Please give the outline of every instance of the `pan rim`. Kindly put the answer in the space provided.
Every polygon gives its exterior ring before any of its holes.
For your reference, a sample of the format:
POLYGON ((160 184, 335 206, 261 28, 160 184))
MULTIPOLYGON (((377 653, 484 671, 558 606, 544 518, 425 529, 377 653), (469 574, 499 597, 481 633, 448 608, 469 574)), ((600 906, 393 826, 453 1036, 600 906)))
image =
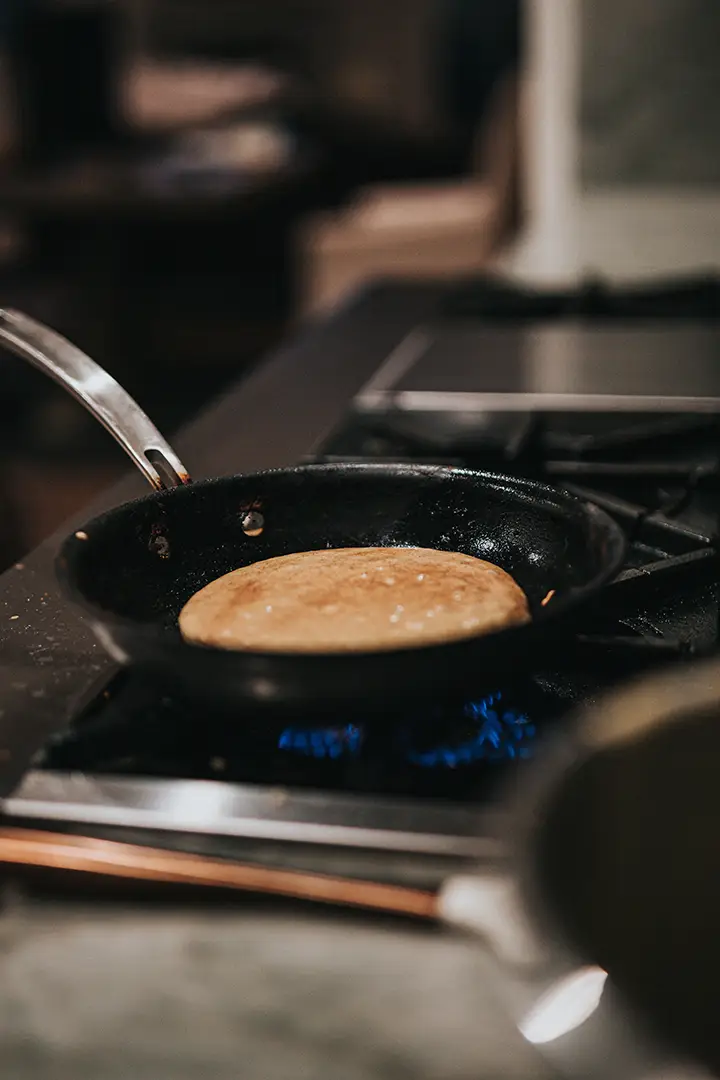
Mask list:
POLYGON ((64 592, 79 609, 91 617, 94 625, 113 626, 151 640, 155 648, 164 653, 190 650, 193 654, 223 657, 226 664, 233 661, 281 664, 301 661, 307 665, 350 662, 354 664, 401 655, 412 655, 438 659, 450 650, 470 648, 478 642, 495 641, 510 633, 518 634, 526 624, 505 627, 488 633, 472 634, 448 641, 418 646, 411 645, 381 650, 339 650, 321 653, 280 651, 227 650, 174 638, 164 640, 155 623, 141 623, 88 600, 72 579, 69 569, 69 555, 90 537, 92 530, 131 507, 191 497, 189 493, 198 489, 206 490, 233 481, 248 483, 274 477, 304 475, 334 476, 349 472, 380 476, 400 473, 408 476, 455 477, 514 490, 559 507, 572 506, 605 530, 610 542, 606 564, 590 579, 533 615, 531 625, 556 621, 613 578, 622 566, 627 550, 627 539, 622 529, 605 510, 569 491, 535 480, 496 472, 444 465, 403 463, 350 463, 334 462, 303 464, 209 478, 160 492, 151 492, 105 511, 77 528, 63 540, 55 561, 56 575, 64 592))

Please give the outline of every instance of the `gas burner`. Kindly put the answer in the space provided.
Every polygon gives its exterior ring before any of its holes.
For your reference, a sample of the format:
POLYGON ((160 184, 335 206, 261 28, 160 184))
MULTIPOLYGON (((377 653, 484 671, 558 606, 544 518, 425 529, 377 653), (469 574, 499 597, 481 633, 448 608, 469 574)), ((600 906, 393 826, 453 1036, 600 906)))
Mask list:
POLYGON ((434 735, 420 737, 416 731, 411 737, 406 756, 411 764, 430 769, 456 769, 473 765, 478 762, 505 762, 533 757, 538 729, 525 710, 515 707, 502 691, 467 704, 454 718, 441 717, 434 735), (433 742, 441 733, 441 741, 433 742))
POLYGON ((505 772, 533 756, 542 732, 559 721, 574 700, 565 690, 527 678, 513 687, 480 696, 464 705, 439 707, 425 713, 390 718, 379 724, 347 719, 326 723, 307 720, 274 729, 227 717, 199 716, 191 703, 158 694, 133 673, 124 673, 75 720, 74 726, 49 744, 39 765, 46 770, 126 777, 175 777, 190 780, 220 779, 233 783, 273 783, 278 786, 340 791, 376 796, 407 795, 472 802, 480 800, 505 772))
MULTIPOLYGON (((456 769, 471 766, 481 762, 506 762, 533 756, 537 728, 524 710, 509 703, 511 699, 500 691, 481 698, 455 710, 437 710, 429 717, 409 718, 403 727, 395 745, 386 748, 391 755, 398 756, 408 764, 426 769, 456 769)), ((360 759, 369 735, 362 724, 348 723, 336 726, 291 726, 283 730, 277 744, 280 751, 317 760, 347 761, 360 759)))
POLYGON ((350 723, 342 726, 320 727, 290 726, 282 731, 277 744, 279 750, 321 760, 337 760, 341 758, 357 758, 361 752, 365 738, 364 727, 350 723))
POLYGON ((412 414, 412 436, 407 433, 408 418, 401 413, 371 418, 355 412, 328 441, 318 461, 417 461, 505 471, 561 486, 603 507, 626 527, 630 538, 646 548, 647 562, 714 546, 720 525, 720 515, 716 508, 720 479, 720 417, 607 413, 520 413, 498 417, 491 430, 482 425, 489 442, 470 445, 465 437, 458 441, 449 438, 442 414, 412 414))

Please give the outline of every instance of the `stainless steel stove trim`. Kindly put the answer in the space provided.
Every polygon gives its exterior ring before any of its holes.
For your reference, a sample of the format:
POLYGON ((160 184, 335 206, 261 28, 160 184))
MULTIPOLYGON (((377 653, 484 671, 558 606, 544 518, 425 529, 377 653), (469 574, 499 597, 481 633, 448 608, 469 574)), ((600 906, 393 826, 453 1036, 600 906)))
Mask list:
POLYGON ((473 350, 458 373, 449 363, 454 376, 466 379, 450 391, 436 384, 447 365, 447 349, 463 349, 462 342, 446 337, 444 324, 428 321, 409 332, 356 395, 354 406, 359 412, 415 411, 428 412, 607 411, 720 413, 720 381, 708 373, 715 372, 720 339, 715 329, 702 323, 688 327, 665 325, 654 319, 639 328, 627 327, 590 329, 572 321, 522 328, 494 327, 475 320, 465 320, 472 328, 473 350), (648 392, 625 386, 622 372, 615 369, 612 363, 618 340, 651 372, 665 378, 666 384, 648 392), (441 352, 431 363, 431 386, 412 382, 412 370, 435 345, 441 352), (591 370, 602 360, 608 361, 600 385, 591 370), (680 377, 675 370, 688 355, 690 368, 680 377), (497 387, 490 391, 482 390, 483 371, 488 385, 497 387), (511 371, 511 385, 499 388, 511 371), (590 367, 590 384, 586 384, 588 363, 590 367), (596 352, 585 355, 592 344, 596 352), (610 353, 602 354, 603 342, 610 353), (672 376, 667 383, 669 363, 672 376), (665 351, 656 355, 661 345, 665 351))
POLYGON ((366 398, 370 400, 377 399, 387 402, 387 396, 427 350, 432 343, 433 337, 431 328, 421 326, 411 331, 389 355, 362 389, 358 398, 362 404, 366 398))
POLYGON ((402 799, 373 801, 366 796, 275 789, 213 781, 152 780, 35 770, 28 773, 19 788, 0 804, 0 812, 8 818, 233 837, 249 839, 487 860, 501 856, 503 849, 491 812, 450 805, 434 805, 402 799))
POLYGON ((356 411, 375 414, 399 411, 432 413, 449 412, 562 412, 566 411, 585 412, 623 411, 627 412, 720 413, 720 398, 704 397, 668 397, 649 395, 546 393, 540 391, 499 393, 482 392, 396 391, 367 387, 355 400, 356 411))

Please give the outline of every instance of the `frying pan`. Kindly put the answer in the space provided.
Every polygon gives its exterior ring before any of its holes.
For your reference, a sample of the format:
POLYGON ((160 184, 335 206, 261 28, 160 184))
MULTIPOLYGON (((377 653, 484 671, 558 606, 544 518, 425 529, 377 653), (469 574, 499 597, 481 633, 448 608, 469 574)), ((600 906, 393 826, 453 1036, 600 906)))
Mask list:
POLYGON ((171 688, 223 710, 346 709, 369 720, 398 707, 471 696, 506 672, 537 661, 569 618, 619 570, 626 544, 620 527, 599 508, 542 484, 479 471, 415 465, 314 465, 192 483, 185 467, 139 407, 105 371, 59 335, 18 312, 0 312, 0 341, 65 386, 108 428, 152 485, 156 493, 114 509, 84 525, 64 542, 57 565, 61 582, 86 613, 100 641, 117 661, 141 668, 171 688), (528 596, 533 618, 529 624, 452 643, 382 652, 310 655, 229 651, 188 644, 179 635, 176 617, 192 594, 219 575, 255 561, 299 551, 350 546, 414 546, 457 551, 487 559, 511 573, 528 596))

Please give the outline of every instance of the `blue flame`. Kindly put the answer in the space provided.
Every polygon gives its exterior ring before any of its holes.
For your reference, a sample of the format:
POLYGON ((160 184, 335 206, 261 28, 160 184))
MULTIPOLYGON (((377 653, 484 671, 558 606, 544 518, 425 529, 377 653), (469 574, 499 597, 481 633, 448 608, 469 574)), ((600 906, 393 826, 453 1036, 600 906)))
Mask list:
MULTIPOLYGON (((466 705, 459 714, 464 730, 463 737, 422 751, 408 747, 406 758, 409 763, 425 768, 453 769, 482 761, 508 761, 532 757, 537 729, 524 712, 505 705, 502 693, 496 693, 466 705)), ((360 756, 366 736, 361 725, 349 724, 323 728, 287 727, 278 739, 278 749, 321 760, 353 759, 360 756)))
POLYGON ((355 725, 349 724, 341 727, 309 729, 290 727, 283 731, 278 742, 278 749, 290 750, 303 755, 321 759, 327 758, 336 759, 343 757, 357 757, 362 748, 364 737, 363 731, 355 725))
POLYGON ((531 757, 534 749, 533 741, 537 731, 536 727, 523 712, 504 706, 501 693, 497 693, 465 706, 462 716, 476 723, 477 727, 470 737, 457 744, 441 745, 424 752, 409 751, 408 757, 412 764, 428 768, 455 768, 483 760, 492 761, 523 759, 531 757))

